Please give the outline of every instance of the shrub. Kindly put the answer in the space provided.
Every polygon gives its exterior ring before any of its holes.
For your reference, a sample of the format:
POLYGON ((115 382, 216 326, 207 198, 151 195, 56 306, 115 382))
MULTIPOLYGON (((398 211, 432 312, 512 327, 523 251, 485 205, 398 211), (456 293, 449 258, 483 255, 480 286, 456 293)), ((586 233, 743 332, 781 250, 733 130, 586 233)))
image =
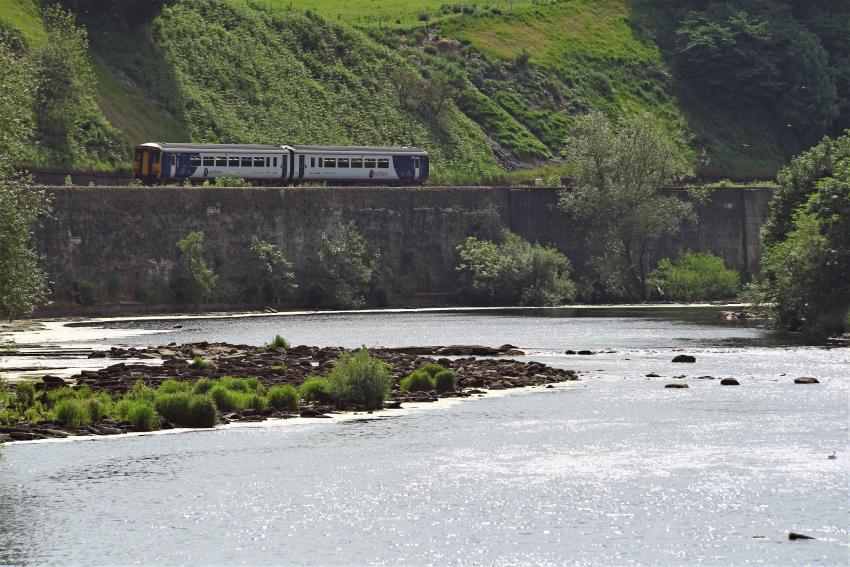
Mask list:
POLYGON ((274 408, 280 410, 298 410, 300 403, 299 391, 290 385, 284 385, 270 388, 267 395, 269 405, 274 408))
POLYGON ((285 350, 290 348, 290 344, 285 338, 280 335, 276 335, 273 340, 265 345, 265 349, 283 349, 285 350))
POLYGON ((179 427, 212 427, 217 423, 218 413, 214 401, 208 396, 180 392, 159 395, 155 406, 158 413, 168 421, 179 427))
POLYGON ((726 268, 722 259, 710 253, 696 253, 688 251, 683 253, 674 261, 665 258, 660 261, 647 280, 648 288, 655 297, 676 300, 688 301, 717 299, 733 297, 739 292, 740 276, 738 272, 726 268))
POLYGON ((214 298, 218 284, 218 277, 212 269, 208 267, 203 257, 203 248, 204 232, 195 231, 190 233, 183 239, 179 241, 177 245, 181 253, 181 269, 179 277, 175 280, 175 290, 181 300, 194 304, 207 302, 214 298))
POLYGON ((106 417, 112 412, 113 402, 109 395, 104 392, 101 392, 84 400, 88 410, 91 420, 95 422, 106 417))
POLYGON ((221 384, 217 384, 209 390, 208 394, 214 401, 219 410, 223 412, 237 411, 240 407, 240 393, 229 389, 221 384))
POLYGON ((392 381, 392 377, 389 365, 370 356, 365 348, 358 351, 355 356, 348 352, 342 353, 334 362, 333 367, 328 377, 331 396, 335 403, 339 405, 351 404, 365 407, 369 409, 377 409, 381 407, 389 392, 392 381))
POLYGON ((194 383, 192 387, 192 393, 197 394, 205 394, 216 385, 216 381, 209 378, 201 378, 194 383))
POLYGON ((334 240, 322 233, 313 276, 313 285, 310 291, 312 301, 321 307, 354 308, 362 306, 365 302, 365 297, 369 290, 369 285, 378 270, 378 255, 371 250, 355 223, 352 222, 342 228, 340 237, 334 240))
POLYGON ((71 398, 67 398, 59 401, 54 408, 54 413, 56 420, 68 427, 72 427, 80 429, 88 426, 91 421, 88 405, 85 401, 71 398))
POLYGON ((445 370, 437 373, 434 377, 434 384, 437 391, 441 393, 451 391, 456 388, 456 377, 454 372, 450 370, 445 370))
POLYGON ((237 176, 223 176, 215 178, 215 187, 225 187, 229 188, 242 187, 253 187, 253 184, 249 181, 237 176))
POLYGON ((575 286, 569 277, 571 265, 568 259, 556 249, 533 244, 510 232, 505 230, 502 244, 470 237, 456 249, 461 260, 456 269, 459 273, 461 287, 468 300, 476 303, 534 305, 558 305, 571 301, 575 295, 575 286))
POLYGON ((307 379, 298 389, 301 399, 323 403, 328 403, 332 401, 330 393, 330 383, 327 378, 314 376, 307 379))
POLYGON ((66 386, 65 387, 57 388, 46 392, 43 396, 49 406, 54 406, 64 399, 73 399, 77 397, 75 390, 66 386))
POLYGON ((151 431, 159 429, 160 425, 160 419, 153 402, 142 397, 137 398, 131 397, 125 397, 116 405, 116 413, 120 418, 131 422, 138 431, 151 431))
POLYGON ((36 393, 34 385, 30 382, 21 382, 16 385, 16 396, 17 402, 24 410, 31 407, 35 400, 36 393))
POLYGON ((146 401, 152 404, 156 399, 156 390, 145 385, 142 380, 137 380, 134 385, 134 386, 124 397, 128 399, 138 401, 146 401))
POLYGON ((161 384, 157 390, 158 394, 171 394, 181 392, 188 392, 190 389, 190 384, 184 381, 180 381, 173 379, 167 379, 161 384))
POLYGON ((229 376, 225 376, 218 381, 219 384, 231 391, 247 393, 252 392, 262 392, 263 388, 262 383, 256 378, 240 378, 229 376))
POLYGON ((446 370, 446 368, 440 364, 435 363, 431 363, 424 366, 419 369, 426 372, 432 377, 436 376, 438 373, 446 370))
POLYGON ((275 303, 283 303, 291 299, 298 287, 295 278, 291 263, 284 255, 280 248, 255 236, 252 240, 250 250, 251 254, 249 264, 246 271, 246 278, 244 287, 246 298, 250 301, 269 301, 275 303))
POLYGON ((424 391, 430 391, 434 389, 434 382, 431 376, 427 371, 421 370, 417 370, 401 380, 400 387, 402 390, 411 392, 424 391))

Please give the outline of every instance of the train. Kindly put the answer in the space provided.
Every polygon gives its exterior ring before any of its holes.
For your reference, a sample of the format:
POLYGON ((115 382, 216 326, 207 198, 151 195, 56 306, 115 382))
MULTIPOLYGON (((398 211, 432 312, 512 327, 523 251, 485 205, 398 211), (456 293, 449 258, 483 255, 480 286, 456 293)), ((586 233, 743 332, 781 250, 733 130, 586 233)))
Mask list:
POLYGON ((427 152, 414 147, 332 146, 306 145, 214 144, 198 144, 151 142, 135 146, 133 158, 133 176, 148 185, 187 182, 198 184, 221 177, 238 177, 258 184, 283 185, 308 183, 349 184, 424 184, 429 174, 429 157, 427 152))

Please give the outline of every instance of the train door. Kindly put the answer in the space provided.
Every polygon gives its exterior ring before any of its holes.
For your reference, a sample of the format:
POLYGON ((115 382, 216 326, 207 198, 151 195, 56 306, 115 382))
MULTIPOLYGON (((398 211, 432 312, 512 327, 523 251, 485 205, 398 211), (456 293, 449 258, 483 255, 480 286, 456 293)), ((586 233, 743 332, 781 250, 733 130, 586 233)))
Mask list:
POLYGON ((298 177, 299 179, 303 179, 304 178, 305 170, 305 156, 303 155, 299 155, 299 173, 298 177))
POLYGON ((417 181, 420 177, 421 167, 421 161, 419 157, 414 157, 412 166, 413 168, 413 179, 417 181))

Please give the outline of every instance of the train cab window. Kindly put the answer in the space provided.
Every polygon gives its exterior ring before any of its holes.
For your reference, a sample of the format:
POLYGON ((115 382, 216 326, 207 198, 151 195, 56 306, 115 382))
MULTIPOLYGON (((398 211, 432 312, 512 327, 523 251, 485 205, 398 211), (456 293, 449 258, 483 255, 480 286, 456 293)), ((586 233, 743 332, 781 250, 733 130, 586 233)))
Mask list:
POLYGON ((218 167, 226 167, 227 165, 227 160, 226 156, 217 156, 215 159, 215 166, 218 167))
POLYGON ((340 168, 348 168, 349 166, 349 161, 351 161, 347 158, 338 158, 337 163, 337 167, 340 168))
POLYGON ((327 168, 331 168, 336 167, 335 158, 324 158, 323 163, 323 167, 327 168))
POLYGON ((194 154, 195 155, 190 155, 190 166, 192 166, 196 167, 201 166, 202 162, 200 155, 194 154))
POLYGON ((231 167, 239 167, 240 165, 240 161, 239 157, 235 156, 229 156, 228 159, 228 166, 231 167))
POLYGON ((310 167, 313 168, 315 167, 315 157, 311 157, 310 160, 310 167))
POLYGON ((376 166, 376 159, 372 158, 368 158, 364 160, 364 167, 368 169, 374 169, 376 166))
POLYGON ((134 161, 139 162, 143 161, 142 160, 142 152, 138 150, 135 153, 134 161))
POLYGON ((363 159, 361 158, 352 158, 351 161, 351 168, 362 168, 363 166, 363 159))
POLYGON ((260 157, 254 157, 253 162, 254 167, 264 167, 264 158, 260 157))
POLYGON ((160 162, 160 154, 158 153, 154 153, 152 163, 157 164, 160 162))
POLYGON ((210 166, 214 166, 214 158, 211 156, 205 156, 202 158, 203 166, 207 167, 210 166))
POLYGON ((389 159, 387 158, 381 158, 377 160, 377 167, 380 168, 389 168, 389 159))

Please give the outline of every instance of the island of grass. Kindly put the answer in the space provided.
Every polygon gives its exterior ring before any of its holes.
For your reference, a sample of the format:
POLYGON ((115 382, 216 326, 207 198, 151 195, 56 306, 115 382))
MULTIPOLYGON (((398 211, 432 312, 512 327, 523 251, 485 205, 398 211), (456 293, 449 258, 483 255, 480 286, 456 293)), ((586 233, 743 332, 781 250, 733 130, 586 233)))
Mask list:
POLYGON ((69 382, 57 377, 44 376, 41 381, 0 386, 0 441, 26 441, 78 435, 105 435, 176 428, 205 428, 237 421, 260 421, 272 418, 321 417, 340 411, 368 412, 401 407, 402 402, 428 402, 447 397, 467 397, 484 391, 548 384, 578 379, 575 372, 505 358, 523 353, 511 345, 495 348, 476 346, 457 346, 351 350, 290 345, 280 336, 268 344, 260 347, 198 341, 186 344, 144 349, 117 349, 92 352, 91 358, 150 358, 151 364, 116 363, 98 371, 84 371, 69 382))

